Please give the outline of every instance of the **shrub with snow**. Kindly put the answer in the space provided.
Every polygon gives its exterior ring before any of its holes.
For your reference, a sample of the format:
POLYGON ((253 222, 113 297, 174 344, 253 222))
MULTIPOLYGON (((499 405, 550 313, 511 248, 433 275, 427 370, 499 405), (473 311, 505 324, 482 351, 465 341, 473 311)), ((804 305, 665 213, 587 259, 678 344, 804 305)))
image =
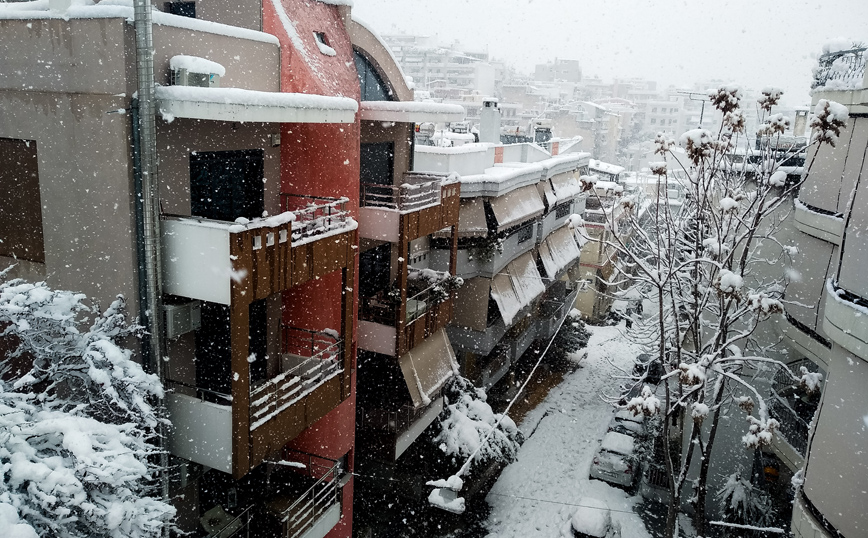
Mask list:
POLYGON ((0 470, 4 474, 0 490, 0 522, 7 521, 20 536, 30 536, 27 525, 39 536, 68 537, 157 537, 174 517, 174 508, 159 499, 154 480, 159 469, 151 459, 159 452, 154 443, 161 421, 150 401, 163 395, 158 377, 146 373, 117 342, 136 333, 139 328, 126 323, 123 298, 119 296, 103 314, 86 305, 84 295, 49 289, 45 284, 11 280, 0 285, 0 336, 13 345, 0 368, 0 470))

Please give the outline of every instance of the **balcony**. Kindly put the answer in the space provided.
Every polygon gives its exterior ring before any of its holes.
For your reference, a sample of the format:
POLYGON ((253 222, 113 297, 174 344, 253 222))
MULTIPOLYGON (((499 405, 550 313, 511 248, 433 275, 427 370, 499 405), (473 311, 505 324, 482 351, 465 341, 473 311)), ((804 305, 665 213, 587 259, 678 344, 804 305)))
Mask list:
POLYGON ((460 184, 444 174, 408 172, 404 176, 402 184, 397 186, 374 184, 365 184, 361 185, 360 233, 363 238, 387 241, 395 243, 410 241, 458 224, 460 184))
POLYGON ((404 405, 395 410, 359 407, 357 413, 358 418, 359 442, 382 459, 394 461, 406 450, 437 417, 443 410, 444 401, 439 392, 431 397, 431 402, 428 406, 418 408, 411 405, 404 405))
MULTIPOLYGON (((471 238, 459 246, 456 252, 456 275, 465 278, 480 276, 488 278, 492 278, 511 262, 515 259, 531 250, 536 245, 537 228, 538 224, 536 220, 531 220, 520 227, 508 232, 504 235, 492 236, 484 238, 471 238)), ((431 265, 439 270, 445 270, 449 265, 450 251, 443 248, 434 248, 431 253, 431 265)))
POLYGON ((807 205, 796 198, 795 201, 794 224, 797 229, 807 234, 838 246, 840 246, 844 230, 844 220, 843 215, 807 205))
POLYGON ((421 271, 410 269, 407 281, 407 295, 405 301, 401 301, 401 294, 396 288, 391 292, 382 291, 371 297, 361 297, 359 317, 362 324, 378 324, 380 328, 364 327, 360 336, 360 346, 364 349, 392 356, 402 356, 448 324, 452 317, 453 305, 453 296, 448 284, 450 274, 428 271, 424 272, 435 277, 424 278, 421 271))
POLYGON ((542 303, 539 314, 536 338, 540 340, 548 340, 552 338, 558 330, 567 315, 574 307, 575 301, 578 294, 578 288, 573 289, 566 289, 562 297, 547 300, 542 303))
POLYGON ((234 223, 194 217, 168 216, 162 221, 163 249, 162 262, 164 293, 227 305, 239 302, 247 303, 267 297, 333 271, 353 265, 356 223, 350 218, 345 208, 347 199, 329 200, 282 195, 284 212, 272 217, 250 221, 240 219, 234 223))
MULTIPOLYGON (((233 366, 232 393, 223 393, 174 380, 167 380, 168 392, 166 403, 174 428, 169 437, 169 452, 185 459, 241 477, 329 412, 349 395, 345 386, 348 379, 349 356, 345 353, 343 340, 331 332, 317 332, 285 326, 282 330, 282 349, 278 374, 259 382, 251 379, 249 367, 244 370, 245 380, 236 373, 242 369, 233 366), (245 394, 239 391, 249 387, 245 394)), ((244 363, 249 366, 245 354, 244 363)))
POLYGON ((827 280, 823 329, 827 336, 834 342, 860 357, 868 356, 868 312, 868 300, 863 298, 833 284, 831 280, 827 280))

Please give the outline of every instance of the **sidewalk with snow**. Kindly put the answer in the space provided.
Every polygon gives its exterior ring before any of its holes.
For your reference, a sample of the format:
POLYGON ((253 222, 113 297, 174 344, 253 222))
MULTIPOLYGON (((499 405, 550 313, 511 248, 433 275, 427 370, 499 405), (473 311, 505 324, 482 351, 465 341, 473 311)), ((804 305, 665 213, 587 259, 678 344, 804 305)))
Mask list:
POLYGON ((582 496, 604 500, 611 510, 612 522, 620 524, 623 538, 651 538, 633 507, 642 501, 641 497, 630 497, 625 491, 588 477, 590 465, 614 410, 600 398, 601 392, 616 394, 620 382, 612 376, 621 373, 613 364, 629 372, 639 348, 625 339, 622 325, 614 327, 587 327, 592 333, 588 346, 576 354, 575 361, 587 351, 587 357, 581 361, 581 368, 568 375, 560 386, 553 390, 544 402, 526 416, 519 428, 529 437, 518 453, 518 460, 506 468, 487 497, 492 510, 486 525, 489 531, 487 538, 559 537, 564 529, 569 530, 569 520, 582 496))

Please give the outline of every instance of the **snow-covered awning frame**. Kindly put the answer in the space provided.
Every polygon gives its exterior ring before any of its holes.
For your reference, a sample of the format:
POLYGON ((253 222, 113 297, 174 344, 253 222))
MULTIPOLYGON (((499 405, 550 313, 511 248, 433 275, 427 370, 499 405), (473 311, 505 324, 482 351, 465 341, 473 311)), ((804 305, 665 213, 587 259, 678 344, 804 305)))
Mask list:
POLYGON ((465 110, 461 105, 410 101, 361 101, 360 116, 362 120, 399 122, 406 123, 419 123, 426 122, 441 123, 463 121, 466 114, 465 110))

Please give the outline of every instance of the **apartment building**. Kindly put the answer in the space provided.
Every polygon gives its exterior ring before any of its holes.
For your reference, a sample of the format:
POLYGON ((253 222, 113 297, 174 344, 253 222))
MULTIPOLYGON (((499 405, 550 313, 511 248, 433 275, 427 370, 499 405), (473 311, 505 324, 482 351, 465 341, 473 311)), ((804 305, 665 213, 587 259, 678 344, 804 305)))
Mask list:
POLYGON ((868 322, 865 315, 868 281, 865 277, 867 248, 864 231, 868 214, 868 193, 863 180, 867 172, 865 154, 868 147, 868 87, 863 48, 820 57, 820 66, 838 61, 836 71, 817 70, 812 103, 822 99, 834 100, 848 107, 851 115, 835 147, 825 145, 820 149, 795 202, 791 240, 801 252, 795 267, 801 278, 792 280, 786 289, 785 318, 780 321, 780 331, 794 367, 803 366, 826 374, 821 400, 795 401, 786 394, 779 395, 791 405, 773 408, 782 424, 778 450, 782 458, 803 466, 803 484, 795 499, 791 531, 799 538, 857 537, 868 533, 868 515, 865 510, 865 493, 868 489, 868 455, 864 449, 867 426, 865 418, 868 401, 864 393, 868 377, 868 322))
POLYGON ((583 212, 584 198, 581 194, 576 174, 585 171, 590 155, 583 153, 553 155, 532 143, 505 145, 477 144, 457 148, 417 147, 414 166, 418 170, 459 174, 461 186, 457 238, 437 234, 432 238, 429 267, 441 271, 450 266, 465 283, 458 291, 447 333, 454 348, 462 374, 486 389, 494 387, 511 369, 535 340, 549 340, 572 307, 576 292, 573 282, 579 255, 578 241, 566 223, 570 215, 583 212))
MULTIPOLYGON (((386 179, 400 184, 411 157, 413 121, 463 118, 462 108, 431 104, 413 109, 411 92, 382 41, 355 20, 344 2, 252 1, 233 6, 184 2, 153 11, 153 74, 155 79, 158 180, 161 321, 167 341, 162 371, 171 428, 166 447, 171 454, 170 497, 178 510, 178 528, 195 536, 267 536, 346 537, 351 536, 355 456, 359 223, 366 223, 361 211, 360 162, 368 175, 393 166, 379 144, 388 142, 402 161, 386 179), (359 141, 369 142, 363 158, 359 141)), ((42 2, 0 5, 0 44, 7 67, 0 75, 0 263, 12 277, 46 281, 53 287, 80 291, 105 306, 119 293, 126 296, 132 313, 144 315, 140 148, 136 94, 139 74, 150 68, 137 64, 132 6, 125 4, 76 6, 42 2)), ((424 225, 449 228, 439 203, 457 197, 457 186, 435 177, 424 189, 450 185, 428 205, 424 225)), ((389 233, 409 241, 425 231, 398 229, 420 219, 412 207, 389 233)), ((410 344, 404 335, 391 354, 424 345, 430 334, 421 331, 410 344)))

